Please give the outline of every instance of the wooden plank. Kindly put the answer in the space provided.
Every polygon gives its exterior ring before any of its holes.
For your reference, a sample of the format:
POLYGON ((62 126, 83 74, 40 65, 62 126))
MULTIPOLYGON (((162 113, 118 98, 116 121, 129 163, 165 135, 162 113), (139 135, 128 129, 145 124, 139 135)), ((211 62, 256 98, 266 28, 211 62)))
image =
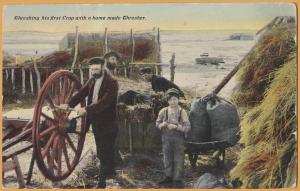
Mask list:
POLYGON ((13 156, 13 160, 16 166, 15 171, 17 176, 17 180, 19 185, 19 188, 25 188, 25 183, 21 169, 20 165, 19 164, 17 156, 13 156))
POLYGON ((18 143, 19 142, 23 141, 28 138, 32 135, 32 131, 30 127, 31 127, 32 123, 32 121, 29 121, 25 127, 23 128, 26 129, 26 130, 21 133, 17 136, 12 138, 12 139, 9 140, 4 143, 3 143, 2 147, 3 151, 4 151, 14 145, 18 143))
POLYGON ((2 166, 2 170, 3 172, 7 172, 15 169, 16 166, 14 161, 12 160, 10 161, 3 162, 2 166))
POLYGON ((22 153, 32 148, 33 146, 31 142, 25 142, 23 143, 19 146, 15 148, 11 149, 7 151, 3 152, 3 157, 2 155, 3 161, 5 161, 10 158, 17 155, 22 153))
POLYGON ((13 126, 14 128, 18 128, 19 130, 19 128, 23 129, 28 123, 31 120, 29 119, 12 118, 6 118, 4 117, 2 121, 3 121, 3 127, 13 126))
POLYGON ((2 140, 8 139, 6 138, 15 130, 12 128, 4 128, 3 131, 3 135, 1 136, 3 136, 2 140))

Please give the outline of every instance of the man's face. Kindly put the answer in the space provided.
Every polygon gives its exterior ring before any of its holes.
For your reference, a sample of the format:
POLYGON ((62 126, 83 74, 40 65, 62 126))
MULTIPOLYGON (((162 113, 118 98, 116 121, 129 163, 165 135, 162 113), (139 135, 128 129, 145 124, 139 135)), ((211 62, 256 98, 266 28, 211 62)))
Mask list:
POLYGON ((168 100, 169 106, 173 107, 178 106, 178 102, 179 102, 178 98, 174 96, 173 96, 168 100))
POLYGON ((109 56, 108 59, 108 63, 113 64, 115 64, 116 66, 117 62, 117 57, 115 56, 109 56))
POLYGON ((91 74, 94 78, 100 78, 102 75, 102 65, 100 64, 93 64, 89 66, 91 74))
POLYGON ((118 61, 116 57, 115 56, 111 56, 106 59, 107 64, 106 65, 109 70, 114 70, 116 68, 117 62, 118 61))

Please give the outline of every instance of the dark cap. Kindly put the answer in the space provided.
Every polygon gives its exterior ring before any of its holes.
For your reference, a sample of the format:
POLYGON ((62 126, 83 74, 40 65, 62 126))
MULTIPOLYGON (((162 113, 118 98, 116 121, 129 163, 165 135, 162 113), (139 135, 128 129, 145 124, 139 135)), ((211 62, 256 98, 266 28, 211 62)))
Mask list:
POLYGON ((152 69, 150 67, 146 67, 141 69, 140 68, 140 73, 141 75, 146 74, 151 74, 152 73, 152 69))
POLYGON ((178 99, 180 95, 180 94, 178 90, 174 88, 171 88, 166 91, 167 97, 169 99, 173 96, 177 97, 178 99))
POLYGON ((94 57, 90 59, 89 58, 88 65, 90 65, 99 64, 104 65, 105 62, 103 57, 94 57))
POLYGON ((120 57, 120 56, 117 52, 111 51, 109 52, 104 55, 104 59, 106 59, 110 57, 111 56, 115 56, 119 61, 120 57))

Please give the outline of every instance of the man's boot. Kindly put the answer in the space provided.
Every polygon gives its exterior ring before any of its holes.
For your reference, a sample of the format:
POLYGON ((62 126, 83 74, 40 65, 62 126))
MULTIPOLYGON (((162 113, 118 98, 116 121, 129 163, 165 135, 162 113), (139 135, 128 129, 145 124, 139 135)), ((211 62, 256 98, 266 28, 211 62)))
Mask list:
POLYGON ((166 187, 171 187, 172 185, 172 181, 173 181, 171 177, 166 177, 165 179, 159 182, 158 183, 159 186, 166 187))
POLYGON ((102 176, 100 176, 97 184, 97 188, 106 188, 106 178, 102 176))

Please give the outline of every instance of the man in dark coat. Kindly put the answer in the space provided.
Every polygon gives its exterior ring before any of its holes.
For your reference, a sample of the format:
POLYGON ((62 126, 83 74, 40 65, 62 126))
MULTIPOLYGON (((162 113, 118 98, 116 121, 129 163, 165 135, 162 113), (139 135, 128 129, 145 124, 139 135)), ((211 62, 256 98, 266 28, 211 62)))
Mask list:
POLYGON ((169 89, 174 88, 178 90, 181 97, 184 97, 184 93, 183 92, 177 85, 163 77, 152 74, 152 69, 149 67, 145 67, 140 70, 141 75, 143 75, 143 76, 147 81, 151 82, 152 88, 155 92, 165 92, 169 89))
POLYGON ((106 178, 111 178, 115 175, 114 162, 114 154, 115 140, 117 135, 118 129, 116 118, 116 113, 118 90, 118 83, 108 72, 104 65, 105 62, 103 58, 97 57, 90 59, 89 66, 93 77, 88 80, 76 94, 72 97, 68 103, 68 106, 72 108, 74 107, 88 96, 88 105, 84 108, 74 108, 79 116, 87 115, 87 127, 88 129, 91 123, 93 131, 97 149, 97 157, 99 158, 101 165, 100 170, 99 181, 97 187, 100 188, 106 188, 106 178))

